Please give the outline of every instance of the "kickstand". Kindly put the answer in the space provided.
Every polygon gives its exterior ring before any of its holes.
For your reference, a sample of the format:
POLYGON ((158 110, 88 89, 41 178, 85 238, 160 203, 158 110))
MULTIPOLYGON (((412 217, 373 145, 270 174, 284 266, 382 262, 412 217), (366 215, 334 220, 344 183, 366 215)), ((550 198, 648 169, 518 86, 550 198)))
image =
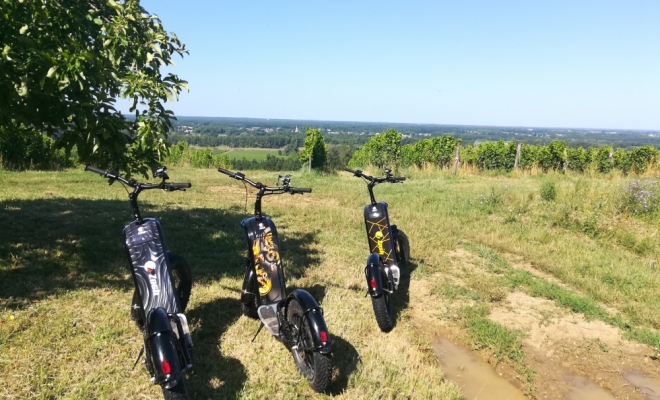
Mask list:
POLYGON ((139 354, 136 359, 134 364, 132 368, 133 371, 135 367, 139 361, 144 352, 144 347, 142 347, 139 354))
POLYGON ((253 343, 254 341, 258 335, 261 331, 264 326, 264 325, 265 324, 261 323, 257 331, 252 340, 253 343))

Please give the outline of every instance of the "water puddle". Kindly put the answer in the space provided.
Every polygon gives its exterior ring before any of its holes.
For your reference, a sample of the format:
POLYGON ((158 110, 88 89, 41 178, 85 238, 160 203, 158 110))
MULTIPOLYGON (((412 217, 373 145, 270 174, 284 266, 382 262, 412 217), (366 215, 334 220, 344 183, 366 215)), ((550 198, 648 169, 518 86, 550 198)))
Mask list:
POLYGON ((635 372, 628 373, 623 376, 629 382, 636 387, 639 392, 645 395, 646 399, 651 400, 660 400, 660 381, 643 376, 639 371, 633 371, 635 372))
POLYGON ((435 347, 436 351, 440 358, 446 377, 451 380, 457 383, 462 389, 466 399, 471 400, 525 400, 527 399, 522 392, 496 373, 494 369, 487 363, 477 359, 469 354, 466 350, 459 346, 452 343, 445 338, 440 338, 435 347))
POLYGON ((565 399, 568 400, 606 400, 610 399, 615 400, 614 396, 589 380, 583 377, 571 376, 567 378, 568 383, 572 386, 566 394, 565 399))

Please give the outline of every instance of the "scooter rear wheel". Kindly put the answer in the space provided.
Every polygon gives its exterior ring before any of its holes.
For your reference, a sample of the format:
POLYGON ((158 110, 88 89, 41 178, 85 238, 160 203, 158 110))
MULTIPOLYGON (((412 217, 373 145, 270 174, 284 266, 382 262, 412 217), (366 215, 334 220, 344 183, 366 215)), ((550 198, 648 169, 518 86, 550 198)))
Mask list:
POLYGON ((383 294, 377 297, 372 297, 372 304, 377 322, 380 329, 385 333, 389 332, 393 329, 394 325, 394 319, 393 312, 391 304, 390 294, 384 291, 383 294))
POLYGON ((288 305, 286 319, 291 326, 292 336, 291 351, 295 362, 301 374, 307 378, 312 389, 317 392, 324 392, 331 380, 332 366, 330 356, 313 350, 313 340, 309 325, 309 321, 304 315, 302 307, 297 300, 292 299, 288 305))

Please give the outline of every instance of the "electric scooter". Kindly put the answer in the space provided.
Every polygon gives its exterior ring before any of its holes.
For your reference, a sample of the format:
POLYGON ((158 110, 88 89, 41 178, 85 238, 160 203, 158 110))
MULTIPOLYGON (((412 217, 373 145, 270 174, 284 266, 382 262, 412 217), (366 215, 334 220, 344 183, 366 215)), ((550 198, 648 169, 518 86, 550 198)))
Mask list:
POLYGON ((279 176, 277 187, 270 187, 246 178, 242 172, 234 173, 219 167, 218 171, 258 189, 253 216, 240 222, 247 237, 247 256, 241 298, 243 314, 253 318, 259 318, 262 323, 254 337, 253 341, 264 326, 290 350, 301 374, 307 378, 312 389, 318 392, 324 392, 331 379, 331 354, 332 342, 323 315, 323 311, 312 296, 306 291, 298 289, 287 295, 285 278, 279 252, 279 240, 275 224, 269 217, 262 215, 261 208, 262 196, 285 193, 294 194, 312 193, 310 188, 299 188, 290 186, 290 176, 279 176))
POLYGON ((364 214, 368 243, 371 253, 368 257, 366 266, 364 271, 367 283, 367 294, 371 296, 373 309, 379 328, 384 332, 390 332, 394 326, 394 317, 390 297, 398 287, 400 276, 400 269, 405 267, 409 260, 410 247, 408 237, 395 225, 390 225, 388 213, 388 205, 384 202, 376 202, 373 192, 373 186, 382 183, 399 183, 405 181, 406 177, 393 177, 389 169, 384 170, 385 177, 374 177, 363 174, 360 170, 344 169, 356 176, 366 180, 371 202, 364 209, 364 214))
POLYGON ((166 250, 159 221, 154 218, 142 218, 137 202, 138 196, 143 190, 162 189, 166 191, 181 190, 192 187, 190 183, 170 183, 165 167, 159 167, 154 174, 154 178, 161 178, 161 182, 156 184, 140 183, 132 179, 125 179, 116 172, 103 170, 89 165, 84 168, 109 179, 111 183, 115 180, 134 189, 129 195, 134 220, 124 227, 124 243, 135 287, 130 315, 143 333, 144 344, 133 367, 137 364, 144 353, 144 362, 150 374, 152 382, 161 386, 165 399, 181 400, 189 398, 184 373, 192 368, 192 341, 186 317, 184 312, 191 294, 192 281, 190 268, 184 258, 166 250))

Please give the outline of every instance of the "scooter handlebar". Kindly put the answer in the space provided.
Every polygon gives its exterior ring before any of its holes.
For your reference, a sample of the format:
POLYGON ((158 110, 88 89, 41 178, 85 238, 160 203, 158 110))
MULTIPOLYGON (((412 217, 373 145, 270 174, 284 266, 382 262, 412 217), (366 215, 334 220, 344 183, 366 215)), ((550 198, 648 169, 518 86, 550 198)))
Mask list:
POLYGON ((164 188, 171 191, 174 190, 180 190, 185 191, 185 189, 190 188, 191 188, 192 184, 188 182, 186 183, 174 183, 166 182, 168 183, 164 183, 164 188))
POLYGON ((219 167, 218 170, 218 172, 225 174, 232 178, 239 180, 245 180, 245 176, 243 173, 239 172, 234 173, 225 169, 219 167))
POLYGON ((294 187, 290 187, 289 190, 291 194, 296 194, 311 193, 313 189, 309 188, 304 188, 294 187))
POLYGON ((120 178, 118 173, 115 171, 110 171, 101 169, 90 165, 86 165, 84 170, 96 173, 106 178, 115 179, 116 179, 120 178))

